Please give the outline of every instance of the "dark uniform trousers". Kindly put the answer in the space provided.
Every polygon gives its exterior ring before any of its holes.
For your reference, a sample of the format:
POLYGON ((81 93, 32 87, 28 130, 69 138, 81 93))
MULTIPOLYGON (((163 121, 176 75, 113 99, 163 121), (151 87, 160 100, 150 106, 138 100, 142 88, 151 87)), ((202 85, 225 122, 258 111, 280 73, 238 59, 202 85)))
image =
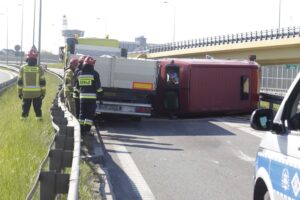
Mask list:
POLYGON ((80 109, 80 100, 77 96, 77 98, 74 98, 75 102, 75 108, 76 114, 76 118, 79 119, 80 109))
POLYGON ((42 99, 39 97, 35 98, 27 98, 23 99, 22 110, 22 117, 28 117, 29 112, 31 105, 32 104, 33 104, 34 110, 37 118, 38 117, 42 117, 42 113, 41 109, 42 103, 42 99))
POLYGON ((93 120, 95 115, 96 103, 96 99, 80 99, 80 110, 79 119, 81 126, 81 131, 84 132, 90 131, 91 127, 93 123, 93 120))

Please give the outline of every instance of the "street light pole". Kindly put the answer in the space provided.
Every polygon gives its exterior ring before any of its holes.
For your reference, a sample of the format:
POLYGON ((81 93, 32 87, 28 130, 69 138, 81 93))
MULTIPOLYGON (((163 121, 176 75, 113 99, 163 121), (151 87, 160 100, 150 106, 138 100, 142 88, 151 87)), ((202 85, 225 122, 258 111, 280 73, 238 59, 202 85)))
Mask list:
POLYGON ((34 0, 34 10, 33 14, 34 12, 33 25, 33 46, 35 43, 35 26, 36 12, 36 0, 34 0))
POLYGON ((6 15, 7 21, 7 28, 6 26, 7 30, 6 35, 7 33, 6 42, 6 46, 7 50, 6 55, 6 63, 8 66, 8 8, 6 8, 6 13, 7 17, 6 15))
POLYGON ((102 20, 104 24, 105 28, 105 38, 107 34, 107 24, 105 20, 101 18, 97 17, 96 20, 100 20, 98 21, 102 20))
POLYGON ((23 63, 23 52, 22 54, 23 46, 23 26, 24 12, 24 0, 22 0, 22 13, 21 28, 21 43, 20 47, 21 45, 20 52, 20 65, 24 64, 23 63))
POLYGON ((172 6, 174 10, 173 23, 173 42, 175 42, 175 38, 176 26, 176 9, 175 5, 170 3, 171 2, 165 1, 162 3, 168 4, 172 6))
POLYGON ((279 0, 279 22, 278 29, 280 29, 281 25, 281 0, 279 0))
POLYGON ((40 0, 40 4, 39 19, 39 42, 38 46, 39 52, 38 61, 38 65, 40 65, 41 55, 41 34, 42 18, 42 0, 40 0))

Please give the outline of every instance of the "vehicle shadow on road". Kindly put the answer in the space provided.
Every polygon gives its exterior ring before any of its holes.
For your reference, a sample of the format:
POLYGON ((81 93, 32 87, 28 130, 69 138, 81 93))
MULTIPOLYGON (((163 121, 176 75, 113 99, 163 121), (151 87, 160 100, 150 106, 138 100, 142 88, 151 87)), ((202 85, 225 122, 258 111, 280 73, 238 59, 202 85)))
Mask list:
MULTIPOLYGON (((151 119, 145 119, 140 122, 135 122, 128 120, 123 119, 111 121, 105 121, 100 124, 102 130, 114 134, 112 139, 117 139, 120 141, 126 141, 131 140, 136 141, 137 138, 142 139, 144 143, 154 144, 155 143, 150 141, 155 139, 150 136, 234 136, 235 134, 221 127, 216 125, 212 123, 217 121, 213 119, 203 119, 185 119, 183 120, 179 119, 173 120, 169 120, 161 119, 163 120, 151 119)), ((162 145, 171 145, 164 143, 156 143, 162 145)))

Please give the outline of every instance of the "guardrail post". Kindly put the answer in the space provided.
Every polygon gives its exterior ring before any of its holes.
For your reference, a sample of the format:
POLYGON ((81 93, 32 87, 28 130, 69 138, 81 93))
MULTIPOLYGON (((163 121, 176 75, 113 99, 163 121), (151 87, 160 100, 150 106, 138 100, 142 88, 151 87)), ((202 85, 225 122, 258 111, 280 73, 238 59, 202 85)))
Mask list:
POLYGON ((293 37, 295 37, 296 33, 296 29, 294 25, 293 30, 293 37))
POLYGON ((271 40, 273 40, 273 29, 271 29, 271 40))
POLYGON ((66 194, 68 191, 69 185, 69 181, 70 175, 68 174, 63 174, 57 173, 53 171, 48 171, 50 172, 41 172, 40 177, 40 200, 55 200, 56 195, 59 194, 66 194))
POLYGON ((40 200, 55 200, 55 195, 56 197, 55 190, 55 172, 41 172, 40 175, 40 200))
POLYGON ((60 173, 63 168, 67 167, 71 167, 72 163, 72 161, 73 151, 68 150, 64 151, 63 149, 52 149, 49 154, 50 160, 49 171, 55 171, 58 173, 60 173))

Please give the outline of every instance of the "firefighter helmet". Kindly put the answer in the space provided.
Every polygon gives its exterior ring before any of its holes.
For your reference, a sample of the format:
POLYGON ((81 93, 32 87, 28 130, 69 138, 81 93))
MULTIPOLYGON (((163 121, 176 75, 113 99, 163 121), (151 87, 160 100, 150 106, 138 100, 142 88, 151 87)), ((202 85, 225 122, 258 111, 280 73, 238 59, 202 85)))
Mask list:
POLYGON ((76 58, 73 58, 71 59, 69 64, 70 68, 76 68, 78 66, 79 62, 80 61, 76 58))
POLYGON ((85 55, 83 55, 79 57, 79 63, 83 63, 85 59, 87 56, 85 55))
POLYGON ((87 56, 84 61, 83 64, 84 65, 90 65, 94 66, 96 62, 97 61, 93 58, 89 56, 87 56))
POLYGON ((28 52, 27 57, 27 59, 37 59, 38 55, 38 52, 34 49, 33 48, 28 52))

